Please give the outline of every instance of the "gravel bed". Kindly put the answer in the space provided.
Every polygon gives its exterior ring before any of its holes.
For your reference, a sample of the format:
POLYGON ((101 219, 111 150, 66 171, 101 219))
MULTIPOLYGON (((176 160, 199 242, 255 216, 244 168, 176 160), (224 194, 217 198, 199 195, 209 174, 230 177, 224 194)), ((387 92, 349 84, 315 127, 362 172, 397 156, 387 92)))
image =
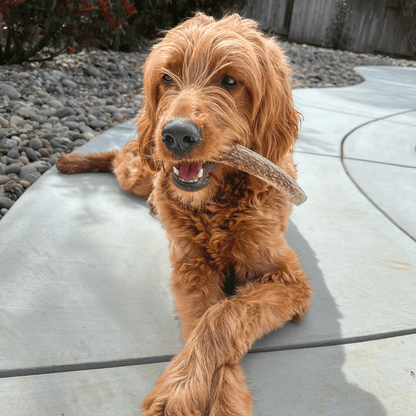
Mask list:
POLYGON ((286 42, 281 42, 294 69, 293 88, 320 88, 341 87, 355 85, 365 81, 361 75, 354 71, 354 67, 359 66, 387 66, 416 67, 416 60, 397 59, 382 55, 360 54, 317 47, 306 45, 302 45, 286 42))
MULTIPOLYGON (((40 176, 54 165, 61 154, 74 151, 100 133, 138 115, 143 97, 141 93, 142 81, 142 67, 147 55, 143 53, 121 53, 92 50, 74 54, 63 54, 49 62, 7 66, 0 66, 0 221, 15 202, 40 176)), ((364 80, 353 68, 362 65, 388 65, 416 67, 416 61, 400 60, 387 57, 353 53, 282 42, 284 48, 294 68, 294 88, 340 87, 358 84, 364 80)))

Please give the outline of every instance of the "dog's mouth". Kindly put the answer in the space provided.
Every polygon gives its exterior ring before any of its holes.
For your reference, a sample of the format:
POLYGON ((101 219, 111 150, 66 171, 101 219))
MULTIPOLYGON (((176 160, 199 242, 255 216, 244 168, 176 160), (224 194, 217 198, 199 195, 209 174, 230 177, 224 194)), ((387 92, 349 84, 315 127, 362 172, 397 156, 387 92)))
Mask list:
POLYGON ((214 162, 196 161, 183 161, 173 166, 172 180, 175 186, 182 190, 189 192, 193 192, 198 191, 206 187, 210 182, 210 173, 214 171, 218 164, 214 162))

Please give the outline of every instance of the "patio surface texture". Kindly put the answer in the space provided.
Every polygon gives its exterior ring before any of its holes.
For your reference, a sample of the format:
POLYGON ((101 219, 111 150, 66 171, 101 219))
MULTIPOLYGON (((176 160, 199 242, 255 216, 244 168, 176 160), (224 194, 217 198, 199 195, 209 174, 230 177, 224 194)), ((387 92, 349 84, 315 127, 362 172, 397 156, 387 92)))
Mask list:
MULTIPOLYGON (((347 416, 416 416, 416 69, 387 67, 361 67, 356 70, 366 78, 365 83, 347 88, 294 90, 295 104, 305 116, 295 154, 299 175, 297 180, 308 196, 307 203, 293 209, 287 240, 297 252, 314 289, 314 301, 309 313, 300 324, 289 324, 258 341, 243 360, 249 387, 254 394, 256 414, 275 416, 347 416)), ((65 176, 53 168, 42 176, 17 202, 0 223, 0 416, 138 415, 141 404, 172 356, 182 348, 180 322, 173 313, 174 303, 169 284, 170 270, 167 239, 159 220, 150 212, 145 202, 121 190, 112 174, 82 174, 65 176)), ((135 137, 133 120, 101 134, 78 151, 88 153, 119 148, 135 137)))

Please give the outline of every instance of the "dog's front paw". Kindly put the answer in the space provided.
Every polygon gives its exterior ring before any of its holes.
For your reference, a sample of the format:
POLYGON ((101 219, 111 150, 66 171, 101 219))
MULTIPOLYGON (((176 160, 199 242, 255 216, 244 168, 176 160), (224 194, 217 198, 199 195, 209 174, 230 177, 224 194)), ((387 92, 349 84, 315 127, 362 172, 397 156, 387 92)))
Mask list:
POLYGON ((183 383, 190 384, 186 382, 168 383, 158 383, 152 392, 147 396, 142 405, 142 411, 144 416, 200 416, 203 412, 195 407, 200 407, 200 404, 196 403, 195 397, 190 397, 191 389, 183 383))
POLYGON ((207 378, 201 376, 203 372, 199 371, 184 364, 184 359, 177 355, 172 361, 169 366, 158 380, 152 392, 147 396, 142 405, 142 411, 144 416, 199 416, 204 414, 207 405, 210 389, 210 383, 207 378))
POLYGON ((200 416, 203 414, 198 410, 192 409, 190 404, 185 402, 181 397, 176 397, 153 390, 147 397, 143 403, 142 408, 142 414, 145 416, 200 416))

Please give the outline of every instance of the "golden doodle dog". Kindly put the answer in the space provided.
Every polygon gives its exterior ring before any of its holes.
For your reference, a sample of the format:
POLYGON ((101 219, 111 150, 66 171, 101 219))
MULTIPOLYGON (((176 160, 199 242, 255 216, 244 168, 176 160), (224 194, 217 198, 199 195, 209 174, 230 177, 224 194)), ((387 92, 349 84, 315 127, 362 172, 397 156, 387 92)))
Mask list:
POLYGON ((293 145, 298 133, 299 114, 293 107, 290 83, 290 70, 283 53, 274 39, 267 37, 257 30, 257 23, 234 14, 217 21, 199 13, 168 32, 153 48, 144 66, 144 100, 141 113, 137 119, 138 139, 129 142, 123 150, 92 155, 71 154, 62 156, 57 163, 58 171, 68 173, 113 171, 123 189, 145 199, 151 194, 152 205, 167 231, 173 273, 171 283, 176 303, 176 310, 181 320, 185 345, 182 351, 174 357, 142 405, 143 415, 178 415, 243 416, 252 414, 252 397, 245 384, 244 375, 239 362, 256 340, 289 321, 299 321, 310 305, 312 290, 293 250, 289 247, 284 238, 292 205, 285 194, 258 178, 226 165, 214 162, 237 143, 265 157, 295 178, 296 172, 292 160, 293 145))

